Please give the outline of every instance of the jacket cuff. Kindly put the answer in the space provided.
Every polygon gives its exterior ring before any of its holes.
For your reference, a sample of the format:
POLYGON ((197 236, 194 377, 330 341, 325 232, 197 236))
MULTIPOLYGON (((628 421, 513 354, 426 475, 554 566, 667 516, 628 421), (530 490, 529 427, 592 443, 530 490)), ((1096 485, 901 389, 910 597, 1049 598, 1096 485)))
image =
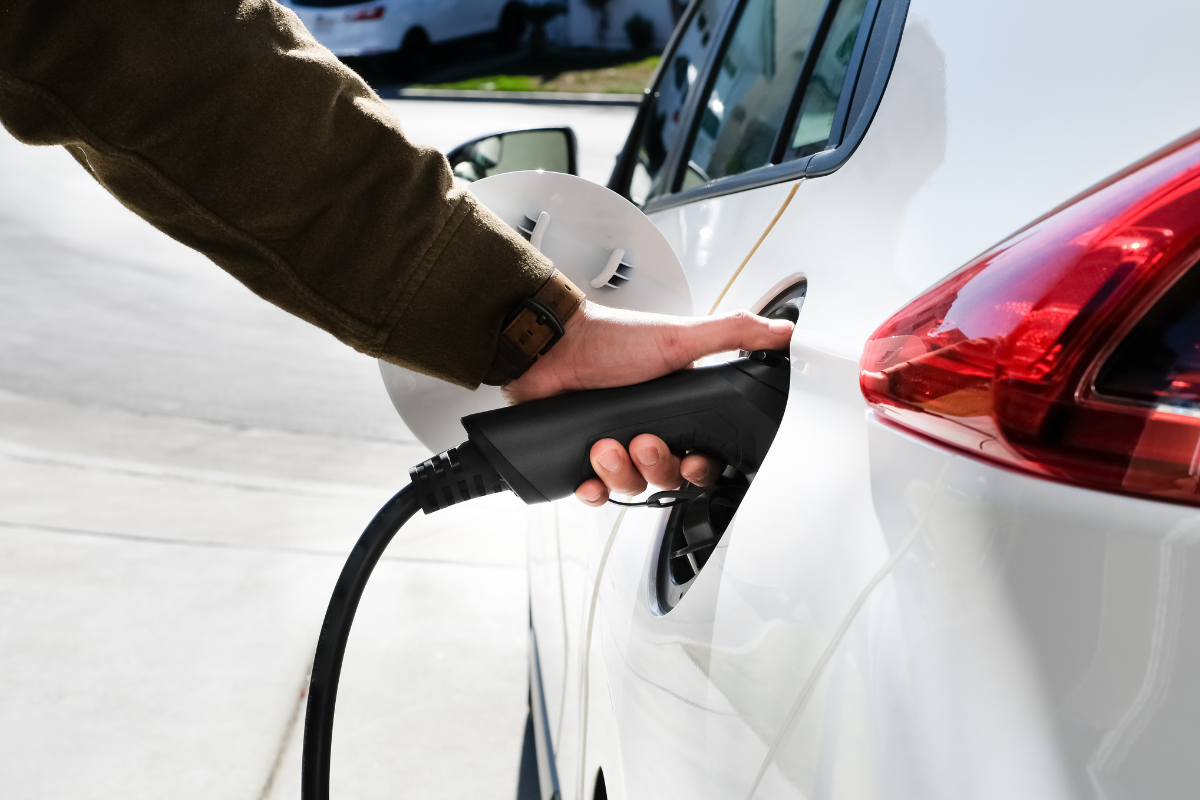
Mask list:
POLYGON ((553 264, 467 192, 462 194, 455 210, 424 260, 431 262, 420 285, 407 293, 390 315, 394 323, 379 353, 384 360, 473 389, 485 379, 495 360, 504 318, 523 298, 532 297, 553 273, 553 264))

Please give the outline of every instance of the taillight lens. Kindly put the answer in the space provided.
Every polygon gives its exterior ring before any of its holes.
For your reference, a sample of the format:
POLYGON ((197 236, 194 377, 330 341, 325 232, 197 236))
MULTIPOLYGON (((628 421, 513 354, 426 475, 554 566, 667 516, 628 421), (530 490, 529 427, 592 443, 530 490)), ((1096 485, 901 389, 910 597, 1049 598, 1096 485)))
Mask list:
POLYGON ((1194 138, 1070 204, 1003 242, 919 297, 881 326, 870 339, 861 358, 861 384, 864 396, 882 418, 980 457, 1052 478, 1091 487, 1200 504, 1200 269, 1192 269, 1200 252, 1200 142, 1194 138))
POLYGON ((368 21, 382 19, 385 12, 385 6, 376 6, 378 7, 360 9, 354 12, 347 14, 347 21, 368 21))

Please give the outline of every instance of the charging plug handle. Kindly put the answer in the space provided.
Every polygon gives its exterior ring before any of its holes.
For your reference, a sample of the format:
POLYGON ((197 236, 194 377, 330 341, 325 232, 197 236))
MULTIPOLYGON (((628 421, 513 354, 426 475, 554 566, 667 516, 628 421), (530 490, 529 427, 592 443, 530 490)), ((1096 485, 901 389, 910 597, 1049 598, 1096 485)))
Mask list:
POLYGON ((790 363, 783 353, 758 350, 750 356, 719 365, 682 370, 664 377, 631 386, 571 393, 464 417, 462 421, 472 444, 498 472, 504 483, 527 503, 542 503, 570 496, 583 481, 597 476, 588 458, 593 444, 602 439, 613 438, 627 448, 633 438, 644 433, 658 435, 674 453, 696 452, 710 455, 742 472, 752 474, 758 470, 784 415, 790 379, 790 363))

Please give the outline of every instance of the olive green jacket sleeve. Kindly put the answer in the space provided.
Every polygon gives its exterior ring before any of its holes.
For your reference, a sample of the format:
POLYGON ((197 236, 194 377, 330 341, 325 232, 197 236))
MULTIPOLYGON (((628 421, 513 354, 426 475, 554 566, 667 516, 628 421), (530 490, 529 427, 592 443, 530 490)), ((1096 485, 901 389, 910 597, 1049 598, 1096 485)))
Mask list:
POLYGON ((200 251, 264 299, 324 329, 361 352, 468 386, 478 385, 492 362, 503 317, 521 298, 533 295, 551 272, 549 263, 469 194, 454 188, 447 162, 436 150, 407 141, 394 114, 357 76, 317 43, 291 12, 267 0, 0 0, 0 121, 18 140, 37 145, 61 145, 118 200, 168 235, 200 251))

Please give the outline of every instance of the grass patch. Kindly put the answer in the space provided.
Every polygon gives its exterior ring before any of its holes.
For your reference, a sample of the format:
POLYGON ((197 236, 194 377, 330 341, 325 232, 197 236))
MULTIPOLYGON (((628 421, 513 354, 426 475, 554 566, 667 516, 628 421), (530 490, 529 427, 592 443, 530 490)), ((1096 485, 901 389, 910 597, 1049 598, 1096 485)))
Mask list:
POLYGON ((524 63, 506 64, 503 72, 442 82, 413 84, 413 87, 457 90, 566 92, 632 94, 642 94, 659 60, 658 56, 639 58, 626 53, 624 63, 612 63, 615 59, 610 55, 603 59, 610 63, 594 65, 580 64, 579 56, 550 56, 538 60, 526 59, 524 63))

